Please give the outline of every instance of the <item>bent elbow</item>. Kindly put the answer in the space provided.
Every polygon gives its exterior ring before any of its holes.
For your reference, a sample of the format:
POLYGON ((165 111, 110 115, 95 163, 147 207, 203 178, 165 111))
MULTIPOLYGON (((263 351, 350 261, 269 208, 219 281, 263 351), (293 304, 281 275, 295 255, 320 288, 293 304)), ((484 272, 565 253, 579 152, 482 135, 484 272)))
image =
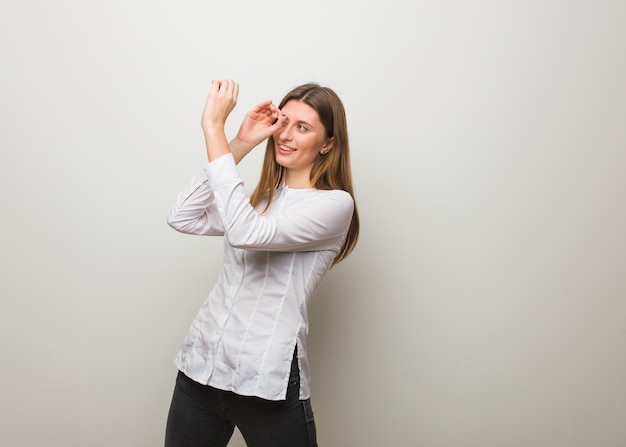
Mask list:
POLYGON ((182 233, 189 233, 193 231, 193 223, 189 219, 185 219, 180 215, 173 210, 168 213, 166 221, 169 226, 175 230, 182 233))
POLYGON ((260 234, 253 231, 249 228, 235 228, 231 227, 227 233, 227 238, 229 245, 235 248, 256 250, 257 249, 268 249, 270 239, 267 235, 264 237, 260 234))
POLYGON ((176 219, 174 215, 170 214, 167 218, 166 221, 168 225, 169 226, 175 230, 183 232, 183 227, 182 222, 177 219, 176 219))

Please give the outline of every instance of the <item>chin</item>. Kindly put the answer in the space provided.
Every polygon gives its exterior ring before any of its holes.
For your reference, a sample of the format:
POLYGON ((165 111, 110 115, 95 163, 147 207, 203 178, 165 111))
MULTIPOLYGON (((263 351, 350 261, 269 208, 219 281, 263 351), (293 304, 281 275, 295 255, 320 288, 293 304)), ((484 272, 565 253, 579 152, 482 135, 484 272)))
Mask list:
POLYGON ((290 164, 288 160, 285 160, 286 157, 279 153, 280 152, 275 152, 274 155, 274 161, 279 165, 285 168, 289 168, 290 166, 289 167, 290 164))

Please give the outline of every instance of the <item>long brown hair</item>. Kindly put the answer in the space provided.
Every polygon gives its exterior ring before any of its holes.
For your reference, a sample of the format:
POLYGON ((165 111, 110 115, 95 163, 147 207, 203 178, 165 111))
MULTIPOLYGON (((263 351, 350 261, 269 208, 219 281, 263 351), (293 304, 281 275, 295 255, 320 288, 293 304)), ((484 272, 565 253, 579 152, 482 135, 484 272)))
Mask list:
MULTIPOLYGON (((289 100, 296 100, 304 102, 317 111, 325 130, 327 139, 333 138, 333 148, 326 154, 318 154, 311 171, 311 183, 315 188, 323 190, 341 189, 347 192, 355 199, 350 165, 349 146, 346 115, 343 104, 335 92, 327 87, 323 87, 316 83, 308 83, 299 86, 287 93, 278 106, 282 109, 289 100)), ((267 196, 267 209, 273 198, 275 190, 282 185, 285 175, 285 168, 276 163, 274 137, 270 136, 267 143, 260 180, 251 197, 251 204, 256 207, 267 196)), ((338 263, 351 253, 355 246, 359 235, 359 216, 355 200, 354 211, 346 239, 341 249, 333 261, 333 265, 338 263)))

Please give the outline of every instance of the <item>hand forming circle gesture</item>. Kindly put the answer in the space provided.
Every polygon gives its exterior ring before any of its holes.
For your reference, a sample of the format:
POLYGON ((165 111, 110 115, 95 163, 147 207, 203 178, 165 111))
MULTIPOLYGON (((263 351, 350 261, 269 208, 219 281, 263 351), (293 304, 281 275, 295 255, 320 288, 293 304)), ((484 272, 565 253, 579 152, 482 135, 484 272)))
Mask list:
POLYGON ((256 106, 247 113, 241 125, 236 138, 241 142, 247 145, 251 149, 270 136, 285 124, 285 116, 281 114, 279 109, 273 104, 271 100, 266 100, 256 106))

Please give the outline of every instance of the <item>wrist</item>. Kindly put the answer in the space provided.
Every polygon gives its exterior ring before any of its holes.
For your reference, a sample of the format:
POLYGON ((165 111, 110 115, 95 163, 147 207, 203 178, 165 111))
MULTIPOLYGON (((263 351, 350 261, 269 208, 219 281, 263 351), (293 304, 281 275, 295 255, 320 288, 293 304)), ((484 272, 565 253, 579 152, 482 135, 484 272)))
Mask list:
POLYGON ((229 143, 229 147, 235 159, 236 163, 240 162, 254 147, 250 144, 235 136, 229 143))
POLYGON ((224 132, 224 125, 222 124, 218 124, 210 123, 212 124, 206 123, 202 123, 202 128, 204 133, 207 134, 214 134, 219 133, 223 134, 224 132))
POLYGON ((230 144, 231 148, 233 148, 244 151, 249 151, 252 147, 252 145, 247 142, 239 137, 240 136, 236 136, 231 140, 230 144))

